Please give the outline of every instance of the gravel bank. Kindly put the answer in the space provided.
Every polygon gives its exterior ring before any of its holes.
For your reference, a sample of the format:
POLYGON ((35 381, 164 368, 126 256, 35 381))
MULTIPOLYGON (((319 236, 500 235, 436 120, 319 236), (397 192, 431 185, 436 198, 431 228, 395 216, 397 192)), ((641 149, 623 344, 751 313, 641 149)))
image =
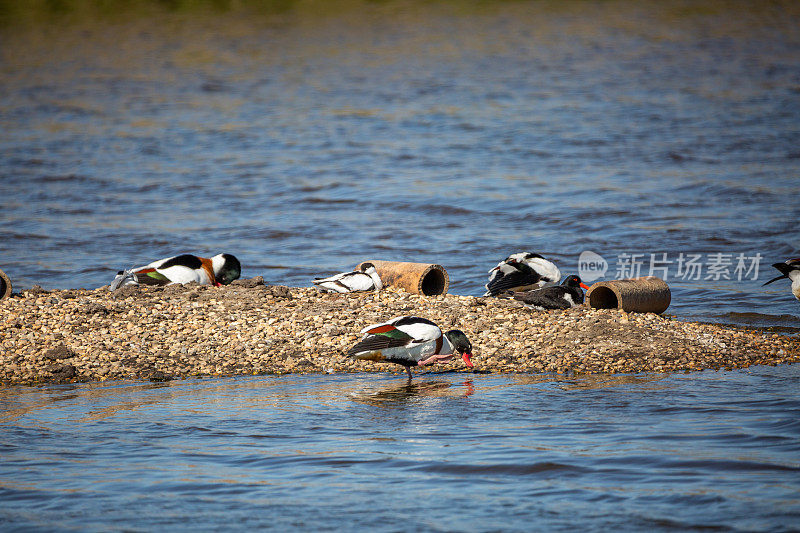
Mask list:
MULTIPOLYGON (((445 330, 455 326, 466 333, 474 345, 473 360, 478 371, 507 372, 611 373, 658 372, 745 367, 756 364, 780 364, 800 361, 800 337, 714 325, 683 322, 652 314, 628 314, 615 310, 595 310, 583 307, 565 311, 544 312, 528 310, 515 301, 455 295, 428 297, 388 289, 380 293, 326 294, 314 289, 264 285, 258 277, 221 288, 193 285, 160 288, 130 287, 111 293, 106 289, 45 291, 36 288, 0 301, 0 379, 5 385, 124 379, 164 380, 181 377, 276 373, 391 371, 403 373, 401 366, 349 360, 343 353, 359 339, 362 327, 400 315, 419 315, 435 321, 445 330)), ((434 367, 466 372, 459 358, 451 365, 434 367)))

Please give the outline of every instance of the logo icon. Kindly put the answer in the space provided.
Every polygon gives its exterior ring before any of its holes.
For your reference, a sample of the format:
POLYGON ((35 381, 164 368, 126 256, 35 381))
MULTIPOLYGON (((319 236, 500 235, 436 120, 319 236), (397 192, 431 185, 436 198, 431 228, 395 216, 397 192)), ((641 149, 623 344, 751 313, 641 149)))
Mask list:
POLYGON ((603 277, 608 269, 608 263, 603 257, 598 254, 591 251, 584 251, 579 255, 578 265, 579 277, 585 282, 591 282, 600 278, 603 277))

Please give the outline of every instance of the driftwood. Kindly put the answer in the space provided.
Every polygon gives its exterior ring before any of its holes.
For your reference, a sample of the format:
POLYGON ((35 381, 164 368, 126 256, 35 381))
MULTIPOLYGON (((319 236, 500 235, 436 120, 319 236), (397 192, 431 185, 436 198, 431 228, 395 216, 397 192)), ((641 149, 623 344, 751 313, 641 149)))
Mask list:
POLYGON ((671 294, 668 285, 661 279, 657 277, 641 277, 630 279, 604 281, 593 284, 585 295, 590 307, 598 309, 621 309, 627 312, 639 312, 643 313, 650 312, 659 314, 664 312, 670 304, 671 294))
POLYGON ((370 263, 374 265, 384 286, 391 286, 405 289, 407 292, 429 296, 446 294, 449 286, 449 277, 446 271, 441 265, 425 263, 402 262, 378 260, 368 260, 356 266, 357 271, 363 263, 370 263))

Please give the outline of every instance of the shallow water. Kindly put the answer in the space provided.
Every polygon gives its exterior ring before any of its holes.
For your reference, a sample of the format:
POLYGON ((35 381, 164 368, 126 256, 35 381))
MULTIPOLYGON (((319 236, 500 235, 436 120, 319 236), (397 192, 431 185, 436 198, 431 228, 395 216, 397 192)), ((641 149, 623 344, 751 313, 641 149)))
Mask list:
POLYGON ((795 531, 800 519, 800 368, 796 365, 745 371, 662 375, 595 376, 570 379, 550 376, 500 376, 459 373, 424 374, 409 385, 398 375, 321 375, 192 380, 162 384, 119 383, 0 389, 0 522, 5 530, 145 530, 253 528, 335 530, 415 531, 648 530, 795 531))
POLYGON ((581 251, 598 252, 610 265, 605 280, 624 275, 625 254, 641 254, 642 275, 666 253, 666 278, 674 292, 671 312, 687 318, 800 329, 800 307, 785 281, 761 288, 775 274, 769 264, 799 255, 797 194, 800 187, 800 41, 798 4, 621 2, 345 3, 339 11, 312 3, 276 2, 277 12, 178 12, 156 17, 125 15, 10 25, 0 28, 0 265, 20 289, 39 284, 47 288, 95 287, 108 283, 116 270, 183 252, 236 254, 244 263, 244 276, 264 275, 268 282, 308 287, 311 277, 348 269, 367 258, 439 262, 449 270, 454 294, 481 294, 489 267, 513 251, 534 250, 554 259, 565 274, 576 272, 581 251), (761 256, 757 278, 736 270, 738 256, 761 256), (703 271, 678 271, 679 254, 698 254, 703 271), (718 253, 724 254, 720 279, 709 269, 718 253))
MULTIPOLYGON (((92 18, 58 12, 28 19, 13 2, 0 1, 0 265, 18 289, 96 287, 108 283, 116 270, 181 252, 237 254, 246 276, 296 286, 371 258, 440 262, 447 268, 455 294, 480 294, 489 268, 512 251, 535 250, 557 261, 565 274, 577 271, 579 253, 591 249, 609 261, 605 280, 616 276, 623 254, 642 254, 643 271, 664 253, 677 316, 795 332, 800 330, 800 307, 783 282, 761 287, 774 274, 768 264, 800 255, 797 194, 800 187, 800 13, 796 3, 636 2, 349 2, 331 9, 328 3, 278 1, 266 12, 180 10, 157 16, 127 12, 92 18), (737 255, 762 256, 757 279, 736 279, 737 255), (681 253, 699 255, 704 271, 682 276, 676 265, 681 253), (708 268, 715 253, 728 254, 728 279, 714 279, 708 268)), ((354 529, 385 531, 588 530, 795 530, 800 522, 798 366, 726 372, 574 378, 426 373, 409 386, 394 375, 334 375, 192 380, 162 384, 120 383, 0 389, 0 526, 3 530, 354 529)), ((79 0, 43 3, 63 7, 79 0)))

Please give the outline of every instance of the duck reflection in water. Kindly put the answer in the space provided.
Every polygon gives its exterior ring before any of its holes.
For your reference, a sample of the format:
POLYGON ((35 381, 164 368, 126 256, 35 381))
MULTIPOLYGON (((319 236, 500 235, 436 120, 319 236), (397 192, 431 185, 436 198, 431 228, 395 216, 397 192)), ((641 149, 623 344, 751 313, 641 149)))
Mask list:
POLYGON ((475 391, 472 380, 467 380, 460 384, 443 381, 431 381, 407 382, 400 385, 393 385, 382 389, 365 391, 353 394, 351 398, 355 401, 381 407, 398 406, 413 402, 431 398, 462 398, 472 395, 475 391))

